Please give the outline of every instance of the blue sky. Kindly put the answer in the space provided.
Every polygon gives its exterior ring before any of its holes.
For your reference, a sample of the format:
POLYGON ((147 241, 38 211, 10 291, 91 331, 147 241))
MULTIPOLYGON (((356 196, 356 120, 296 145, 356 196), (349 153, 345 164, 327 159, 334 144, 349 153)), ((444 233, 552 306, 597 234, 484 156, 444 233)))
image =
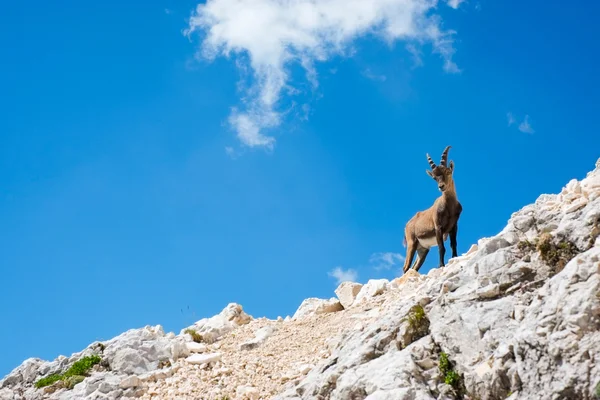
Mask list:
MULTIPOLYGON (((404 224, 417 211, 428 207, 440 193, 426 173, 428 151, 437 161, 445 145, 452 145, 457 192, 464 208, 458 235, 459 255, 480 238, 498 233, 512 213, 542 194, 558 192, 571 178, 583 178, 600 155, 600 81, 597 76, 600 29, 595 20, 600 4, 589 2, 450 1, 431 9, 427 0, 404 1, 411 11, 378 1, 361 11, 361 3, 335 8, 339 0, 329 0, 312 9, 302 0, 305 13, 283 7, 280 1, 268 0, 235 8, 230 0, 215 0, 198 12, 194 1, 80 2, 10 2, 0 15, 0 43, 4 53, 0 67, 0 264, 3 274, 0 307, 1 377, 29 356, 50 359, 78 351, 93 341, 109 339, 130 328, 159 324, 174 332, 198 319, 216 314, 229 302, 238 302, 254 317, 292 315, 304 297, 331 297, 337 284, 333 271, 356 275, 358 282, 400 275, 404 224)), ((438 266, 435 248, 420 272, 438 266)))

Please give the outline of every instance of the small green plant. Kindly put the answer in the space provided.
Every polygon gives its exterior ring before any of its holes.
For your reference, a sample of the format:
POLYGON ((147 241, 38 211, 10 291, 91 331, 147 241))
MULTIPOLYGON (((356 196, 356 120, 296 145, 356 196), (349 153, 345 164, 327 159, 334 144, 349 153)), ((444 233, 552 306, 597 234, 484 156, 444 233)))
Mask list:
POLYGON ((42 378, 35 383, 35 388, 40 388, 52 385, 61 380, 66 388, 71 389, 77 384, 84 380, 86 375, 93 366, 101 362, 101 357, 97 355, 92 355, 90 356, 86 356, 72 364, 68 370, 62 374, 55 374, 42 378))
POLYGON ((460 382, 460 376, 456 371, 452 370, 446 374, 444 381, 447 384, 453 387, 459 386, 460 382))
POLYGON ((417 329, 425 317, 425 313, 424 309, 420 304, 416 304, 409 310, 408 319, 409 324, 412 328, 417 329))
POLYGON ((194 329, 187 329, 183 332, 189 334, 192 338, 194 342, 200 343, 204 340, 203 339, 202 335, 197 333, 194 329))
POLYGON ((62 379, 62 376, 57 374, 53 374, 48 376, 47 376, 38 380, 35 384, 35 388, 40 388, 51 385, 58 381, 62 379))
POLYGON ((417 303, 411 307, 405 317, 399 322, 407 322, 408 327, 402 336, 402 338, 399 343, 399 347, 405 347, 417 340, 427 335, 429 330, 430 322, 425 313, 423 306, 417 303))
POLYGON ((94 355, 90 356, 86 356, 72 364, 70 368, 65 372, 63 376, 65 377, 78 376, 82 376, 86 374, 94 365, 100 363, 101 359, 98 355, 94 355))
POLYGON ((447 372, 451 370, 452 368, 448 356, 445 352, 441 352, 439 360, 439 369, 441 373, 445 376, 447 372))
POLYGON ((410 308, 408 314, 403 320, 407 321, 410 328, 415 336, 420 337, 426 335, 429 327, 429 321, 426 317, 425 311, 421 304, 417 303, 410 308))
POLYGON ((465 390, 462 376, 454 369, 453 365, 448 356, 445 352, 441 352, 440 355, 438 367, 440 372, 444 379, 444 382, 452 387, 455 391, 459 399, 464 397, 465 390))
POLYGON ((595 388, 594 392, 594 396, 596 399, 600 399, 600 382, 598 382, 595 388))

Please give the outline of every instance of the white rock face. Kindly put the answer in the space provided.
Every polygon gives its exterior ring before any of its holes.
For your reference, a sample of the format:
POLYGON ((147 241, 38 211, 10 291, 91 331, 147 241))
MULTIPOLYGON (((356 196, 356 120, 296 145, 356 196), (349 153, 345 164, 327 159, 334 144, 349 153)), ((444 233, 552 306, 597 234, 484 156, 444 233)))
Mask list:
POLYGON ((186 361, 191 364, 195 364, 200 365, 218 361, 221 359, 221 353, 207 353, 203 354, 193 354, 186 358, 186 361))
POLYGON ((120 398, 124 393, 120 383, 127 379, 128 375, 148 373, 157 370, 161 362, 174 362, 178 359, 188 355, 184 339, 179 337, 165 335, 162 326, 158 325, 129 330, 110 340, 101 343, 95 342, 82 351, 74 354, 70 357, 59 356, 55 361, 48 362, 37 359, 28 359, 0 382, 0 399, 22 399, 17 393, 22 393, 28 399, 59 399, 64 400, 75 399, 120 398), (61 389, 49 394, 44 393, 44 389, 35 389, 32 384, 41 378, 52 374, 65 372, 74 363, 83 357, 96 354, 101 357, 106 366, 110 367, 110 371, 100 371, 94 372, 71 390, 61 389))
POLYGON ((190 353, 202 353, 207 351, 208 349, 207 345, 200 343, 192 342, 188 342, 187 341, 186 346, 190 353))
POLYGON ((151 369, 147 362, 140 354, 140 353, 132 348, 123 348, 116 352, 111 363, 111 368, 129 374, 140 374, 147 372, 151 369))
POLYGON ((141 380, 138 376, 132 375, 133 376, 129 376, 121 381, 119 386, 123 389, 140 386, 142 385, 142 381, 141 380))
POLYGON ((252 320, 252 316, 245 313, 241 305, 234 303, 229 303, 221 312, 221 313, 210 318, 204 318, 198 321, 193 325, 187 328, 182 329, 180 334, 184 334, 186 329, 192 329, 202 336, 203 340, 208 343, 211 343, 233 330, 238 326, 246 324, 252 320))
POLYGON ((361 288, 355 299, 355 303, 360 303, 363 299, 367 299, 382 294, 386 290, 388 285, 390 282, 386 279, 371 279, 361 288))
POLYGON ((352 305, 358 294, 363 286, 362 284, 348 281, 341 283, 335 291, 335 293, 344 308, 348 308, 352 305))
POLYGON ((255 335, 255 338, 240 345, 240 350, 250 350, 255 348, 259 346, 264 343, 267 338, 272 335, 276 328, 271 326, 267 326, 258 330, 255 335))
POLYGON ((292 318, 293 320, 298 319, 305 317, 309 315, 326 313, 335 312, 343 310, 341 303, 337 299, 333 297, 329 299, 309 298, 304 300, 299 307, 295 313, 292 318))
POLYGON ((397 299, 379 308, 379 318, 372 324, 345 335, 330 356, 315 366, 307 376, 271 400, 296 399, 458 399, 452 386, 446 385, 438 367, 441 352, 445 352, 461 377, 468 399, 494 400, 499 399, 593 399, 595 390, 600 390, 600 242, 596 228, 600 224, 600 159, 597 168, 580 182, 570 182, 560 195, 541 195, 536 202, 513 214, 506 228, 495 237, 483 239, 466 254, 447 263, 446 268, 436 268, 419 280, 410 275, 402 282, 398 279, 389 284, 366 283, 355 300, 397 290, 397 299), (572 244, 577 249, 567 256, 568 263, 564 266, 555 259, 544 259, 535 246, 526 244, 541 238, 544 233, 551 233, 555 252, 572 244), (408 320, 411 306, 422 304, 425 318, 415 325, 426 330, 424 336, 410 334, 411 326, 408 320))

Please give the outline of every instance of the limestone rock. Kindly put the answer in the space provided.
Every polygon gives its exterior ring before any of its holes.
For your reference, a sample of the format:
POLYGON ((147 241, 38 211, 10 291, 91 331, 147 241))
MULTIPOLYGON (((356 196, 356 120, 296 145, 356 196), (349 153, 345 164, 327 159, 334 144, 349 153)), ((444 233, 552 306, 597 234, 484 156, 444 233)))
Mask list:
POLYGON ((142 385, 142 381, 139 377, 135 375, 131 375, 124 379, 119 384, 120 388, 125 389, 140 386, 142 385))
POLYGON ((408 283, 414 283, 418 281, 422 280, 423 276, 418 272, 413 269, 409 269, 408 271, 401 276, 392 280, 388 286, 389 288, 396 289, 400 288, 408 283))
POLYGON ((200 343, 192 342, 188 342, 185 344, 190 353, 202 353, 207 351, 208 349, 207 345, 200 343))
POLYGON ((259 390, 253 387, 243 386, 239 386, 236 390, 236 394, 238 399, 243 400, 258 400, 260 396, 259 390))
POLYGON ((292 318, 294 320, 315 314, 319 314, 335 312, 343 310, 341 303, 337 299, 333 297, 329 299, 308 298, 303 301, 295 313, 292 318))
POLYGON ((335 293, 341 304, 345 308, 349 308, 353 303, 356 297, 360 291, 363 286, 363 284, 347 281, 341 283, 335 291, 335 293))
POLYGON ((151 368, 145 357, 144 359, 139 352, 132 348, 123 348, 116 352, 111 362, 111 369, 128 374, 141 374, 149 371, 151 368))
POLYGON ((600 221, 600 167, 581 181, 569 183, 564 196, 542 195, 532 204, 513 214, 506 227, 496 236, 480 240, 477 246, 442 269, 434 269, 421 280, 409 276, 400 284, 398 279, 386 288, 368 293, 368 284, 363 287, 356 301, 378 294, 386 298, 399 291, 393 304, 379 309, 380 317, 363 329, 356 329, 344 335, 330 356, 319 363, 300 381, 272 398, 272 400, 325 398, 339 400, 351 398, 372 399, 455 399, 455 388, 445 383, 438 367, 442 352, 447 354, 469 397, 484 400, 501 399, 591 399, 600 379, 600 295, 600 248, 592 230, 600 221), (576 254, 567 254, 564 267, 558 270, 535 248, 519 244, 539 237, 549 231, 557 248, 570 248, 568 243, 575 244, 576 254), (428 333, 415 341, 407 336, 408 324, 403 318, 412 304, 420 302, 424 298, 424 310, 430 324, 428 333), (584 194, 587 200, 577 200, 584 194))
POLYGON ((191 364, 195 364, 199 365, 206 364, 213 362, 218 361, 221 359, 221 353, 206 353, 204 354, 195 354, 191 355, 186 358, 186 361, 191 364))
POLYGON ((122 395, 121 381, 126 378, 127 374, 141 374, 157 369, 160 363, 166 361, 172 362, 188 354, 183 338, 172 335, 167 337, 161 326, 157 325, 135 329, 131 329, 112 339, 102 342, 94 342, 85 349, 68 357, 60 356, 50 362, 34 359, 27 360, 0 382, 0 387, 10 389, 4 391, 3 396, 8 397, 15 393, 22 393, 26 398, 37 399, 42 397, 52 399, 91 399, 100 396, 111 398, 117 398, 122 395), (83 357, 97 354, 103 360, 90 371, 91 375, 69 390, 60 388, 56 390, 45 389, 36 389, 33 385, 36 381, 51 374, 58 374, 63 373, 74 363, 83 357))
POLYGON ((267 326, 258 330, 255 335, 255 338, 240 345, 240 350, 250 350, 255 348, 261 345, 277 328, 271 326, 267 326))
POLYGON ((364 285, 363 285, 356 297, 355 302, 356 304, 366 299, 382 294, 386 290, 389 283, 388 279, 371 279, 364 285))
POLYGON ((241 305, 234 303, 229 303, 218 315, 208 318, 204 318, 198 321, 190 327, 182 329, 180 334, 184 334, 186 329, 192 329, 202 336, 203 340, 208 343, 214 342, 221 337, 233 330, 237 327, 246 324, 252 320, 252 316, 245 313, 241 305))

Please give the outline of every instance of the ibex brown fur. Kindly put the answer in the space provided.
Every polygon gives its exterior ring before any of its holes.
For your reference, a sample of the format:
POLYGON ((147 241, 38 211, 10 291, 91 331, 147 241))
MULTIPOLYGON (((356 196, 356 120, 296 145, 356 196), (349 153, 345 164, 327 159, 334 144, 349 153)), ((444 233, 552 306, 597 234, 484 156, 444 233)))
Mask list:
POLYGON ((413 267, 417 272, 422 265, 431 247, 438 245, 439 251, 439 267, 444 267, 445 246, 444 242, 449 235, 453 258, 457 256, 457 243, 458 221, 462 210, 462 206, 457 198, 453 177, 454 165, 453 160, 447 167, 447 155, 451 146, 447 146, 442 154, 440 165, 435 165, 428 153, 426 155, 432 171, 426 170, 427 174, 437 182, 438 188, 443 194, 435 200, 433 205, 426 210, 417 212, 407 223, 405 229, 404 245, 408 246, 403 270, 404 274, 411 267, 415 253, 417 251, 418 257, 413 267))

